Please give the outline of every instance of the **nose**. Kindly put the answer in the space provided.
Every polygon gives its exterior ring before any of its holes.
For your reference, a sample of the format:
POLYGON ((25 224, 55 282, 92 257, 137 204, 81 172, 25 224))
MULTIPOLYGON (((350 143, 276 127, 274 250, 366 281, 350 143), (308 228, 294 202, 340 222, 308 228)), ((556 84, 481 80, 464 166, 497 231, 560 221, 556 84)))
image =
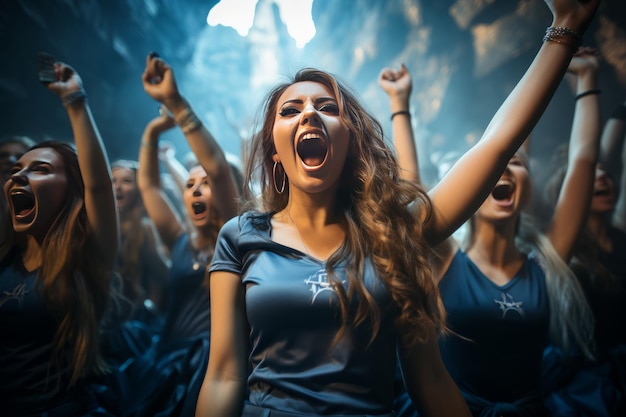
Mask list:
POLYGON ((25 175, 24 174, 24 170, 21 170, 14 173, 10 176, 10 178, 15 184, 22 185, 26 185, 27 183, 27 179, 25 175))
POLYGON ((201 184, 197 184, 193 189, 193 196, 195 196, 196 197, 201 195, 201 191, 200 190, 201 184))
POLYGON ((304 125, 308 124, 318 126, 321 124, 321 119, 318 112, 314 107, 313 103, 308 103, 302 112, 301 119, 301 124, 304 125))

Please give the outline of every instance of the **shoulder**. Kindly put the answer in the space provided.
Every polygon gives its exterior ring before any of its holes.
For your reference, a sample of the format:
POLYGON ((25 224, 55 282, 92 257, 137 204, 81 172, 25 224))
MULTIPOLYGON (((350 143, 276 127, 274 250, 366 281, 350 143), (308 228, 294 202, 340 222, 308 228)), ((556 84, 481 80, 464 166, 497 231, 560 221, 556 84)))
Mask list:
POLYGON ((234 217, 228 220, 222 227, 219 234, 218 241, 223 240, 234 242, 238 241, 243 236, 250 236, 269 235, 271 227, 271 213, 263 213, 250 211, 234 217))

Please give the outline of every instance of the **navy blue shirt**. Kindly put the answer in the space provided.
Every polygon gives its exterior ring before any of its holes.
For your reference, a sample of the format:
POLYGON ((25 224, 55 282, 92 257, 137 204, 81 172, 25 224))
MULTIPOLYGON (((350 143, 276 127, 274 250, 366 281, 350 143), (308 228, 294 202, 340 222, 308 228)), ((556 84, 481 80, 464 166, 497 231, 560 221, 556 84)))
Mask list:
POLYGON ((207 266, 208 260, 196 256, 196 251, 191 246, 188 233, 183 233, 175 242, 170 253, 171 265, 167 289, 167 304, 164 328, 161 337, 162 343, 175 342, 191 337, 210 334, 210 306, 208 286, 204 286, 205 273, 207 266))
POLYGON ((460 336, 452 335, 440 339, 441 354, 448 370, 465 396, 477 396, 491 402, 512 402, 537 391, 540 381, 542 354, 548 341, 549 319, 549 304, 544 272, 533 257, 528 258, 513 279, 503 286, 499 286, 486 277, 463 251, 459 250, 439 284, 440 291, 448 316, 449 327, 460 336))
POLYGON ((25 268, 18 253, 14 251, 5 257, 0 263, 0 407, 0 413, 15 412, 27 413, 47 409, 61 402, 69 383, 68 363, 61 364, 61 368, 50 365, 53 351, 53 343, 58 324, 56 319, 45 306, 42 295, 36 286, 36 271, 28 272, 25 268))

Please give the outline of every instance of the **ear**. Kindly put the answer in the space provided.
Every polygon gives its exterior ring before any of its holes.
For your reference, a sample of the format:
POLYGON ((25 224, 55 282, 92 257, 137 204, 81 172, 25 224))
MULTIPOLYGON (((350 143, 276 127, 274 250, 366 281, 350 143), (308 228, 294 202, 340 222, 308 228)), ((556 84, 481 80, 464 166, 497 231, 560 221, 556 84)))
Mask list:
POLYGON ((272 159, 274 162, 281 163, 280 158, 277 153, 275 153, 272 155, 272 159))

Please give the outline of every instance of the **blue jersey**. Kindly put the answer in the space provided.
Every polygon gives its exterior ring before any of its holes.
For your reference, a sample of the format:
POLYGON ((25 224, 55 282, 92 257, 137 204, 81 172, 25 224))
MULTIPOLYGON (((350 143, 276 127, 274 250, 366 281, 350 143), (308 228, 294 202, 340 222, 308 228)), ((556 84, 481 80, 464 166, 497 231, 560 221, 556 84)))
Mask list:
POLYGON ((92 395, 89 384, 82 380, 74 386, 70 386, 70 364, 65 355, 61 357, 56 367, 53 358, 55 336, 60 318, 50 310, 45 303, 41 288, 37 281, 38 270, 28 272, 22 261, 22 254, 13 249, 0 263, 0 414, 4 416, 29 415, 61 415, 69 417, 86 416, 97 409, 97 415, 105 417, 110 415, 99 408, 92 395))
POLYGON ((207 267, 206 260, 204 262, 195 255, 196 251, 191 247, 188 233, 183 233, 175 242, 170 252, 171 265, 167 289, 165 324, 161 337, 162 343, 176 342, 189 338, 195 338, 203 335, 209 338, 210 330, 210 307, 208 287, 204 285, 205 273, 207 267))
POLYGON ((440 291, 448 316, 449 327, 457 334, 440 339, 441 353, 447 368, 466 398, 475 397, 491 402, 513 402, 538 391, 540 381, 542 353, 548 342, 549 316, 549 304, 544 272, 533 257, 527 258, 515 277, 502 286, 496 284, 483 274, 464 252, 459 250, 439 284, 440 291))
MULTIPOLYGON (((323 415, 336 414, 382 414, 391 411, 396 360, 396 334, 393 323, 397 313, 393 307, 390 294, 380 280, 373 266, 368 261, 362 278, 368 290, 381 308, 381 327, 376 337, 370 345, 371 326, 349 327, 343 337, 333 346, 333 341, 341 324, 337 295, 327 276, 326 263, 315 259, 299 251, 274 242, 271 237, 271 215, 248 213, 231 220, 222 228, 210 270, 231 272, 242 276, 242 285, 246 286, 245 304, 250 330, 250 354, 251 372, 248 379, 249 402, 254 405, 278 410, 323 415)), ((334 271, 347 290, 345 271, 340 264, 334 271)))

